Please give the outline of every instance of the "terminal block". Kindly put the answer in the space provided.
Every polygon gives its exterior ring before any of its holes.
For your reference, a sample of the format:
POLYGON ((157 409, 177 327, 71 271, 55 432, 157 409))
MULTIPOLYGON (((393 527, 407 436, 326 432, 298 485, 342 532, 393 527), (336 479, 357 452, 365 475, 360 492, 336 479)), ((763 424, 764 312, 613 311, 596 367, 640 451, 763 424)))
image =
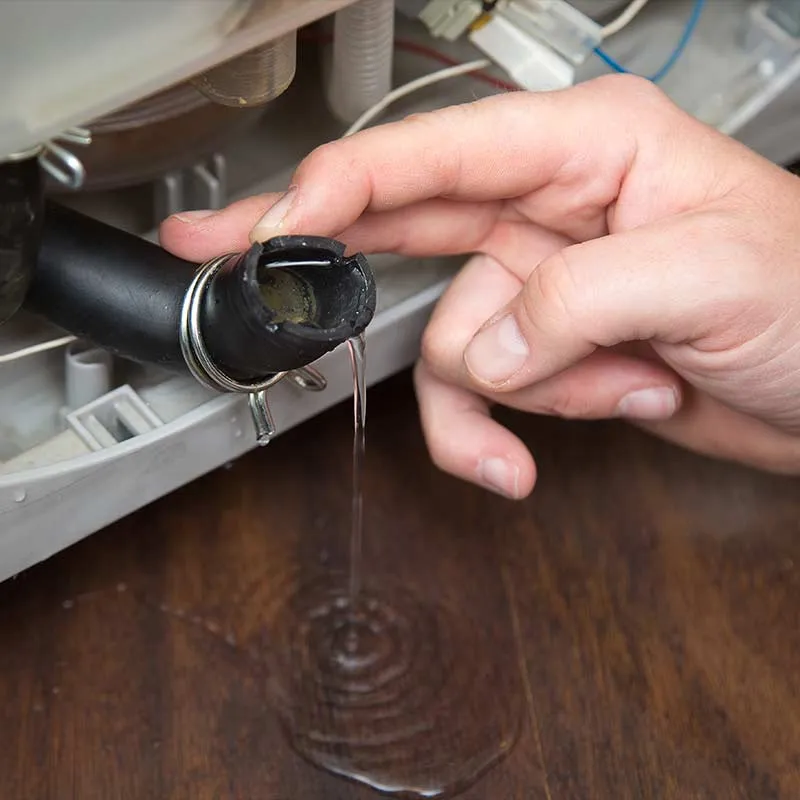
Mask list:
POLYGON ((511 76, 522 88, 532 91, 551 91, 565 88, 574 84, 576 70, 600 43, 602 36, 601 27, 564 0, 500 0, 479 24, 474 25, 469 35, 470 41, 511 76))
POLYGON ((470 28, 482 15, 484 6, 481 0, 431 0, 419 14, 419 18, 428 28, 431 34, 437 38, 442 38, 448 41, 455 41, 468 32, 470 28))

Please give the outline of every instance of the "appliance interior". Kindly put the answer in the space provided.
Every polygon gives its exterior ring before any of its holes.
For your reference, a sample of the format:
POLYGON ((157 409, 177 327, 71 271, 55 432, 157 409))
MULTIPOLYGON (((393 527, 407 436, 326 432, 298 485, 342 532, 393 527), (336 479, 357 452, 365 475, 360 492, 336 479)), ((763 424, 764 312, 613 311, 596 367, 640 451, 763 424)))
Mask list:
MULTIPOLYGON (((328 89, 333 63, 331 43, 336 15, 348 12, 348 0, 182 0, 178 2, 110 0, 40 0, 35 4, 6 4, 0 34, 0 65, 16 78, 0 89, 0 154, 59 140, 59 134, 74 125, 90 129, 93 143, 73 150, 86 169, 82 186, 75 190, 50 177, 47 192, 60 202, 123 229, 156 241, 158 223, 170 213, 195 208, 217 208, 253 194, 286 189, 296 164, 315 147, 343 135, 348 123, 332 112, 328 89), (220 92, 224 77, 208 71, 244 53, 268 47, 248 92, 275 90, 276 97, 265 104, 224 104, 200 89, 199 75, 211 75, 214 90, 220 92), (56 23, 68 32, 52 41, 56 23), (43 13, 50 15, 47 28, 39 23, 43 13)), ((0 581, 256 447, 256 436, 245 397, 208 390, 192 378, 117 358, 89 343, 68 340, 69 334, 22 310, 0 329, 0 581)), ((753 1, 707 2, 691 45, 661 85, 678 104, 784 166, 798 158, 800 135, 796 52, 770 72, 752 36, 753 1)), ((462 259, 411 259, 378 253, 370 256, 378 284, 378 312, 368 331, 367 382, 372 385, 414 363, 425 322, 462 259)), ((395 87, 441 67, 436 58, 467 62, 481 55, 464 36, 452 42, 434 38, 416 16, 428 0, 397 0, 390 76, 395 87)), ((605 48, 633 71, 646 73, 679 37, 692 8, 692 0, 653 0, 605 48)), ((315 365, 328 382, 324 392, 307 392, 284 380, 270 390, 270 402, 279 434, 351 396, 352 381, 346 348, 340 347, 315 365)), ((424 88, 390 105, 376 123, 505 90, 467 75, 424 88)), ((577 0, 572 5, 602 23, 626 7, 625 0, 577 0)), ((583 81, 609 70, 600 59, 588 58, 575 77, 583 81)), ((510 79, 500 68, 490 66, 485 73, 503 82, 510 79)), ((266 458, 267 469, 282 468, 266 458)))

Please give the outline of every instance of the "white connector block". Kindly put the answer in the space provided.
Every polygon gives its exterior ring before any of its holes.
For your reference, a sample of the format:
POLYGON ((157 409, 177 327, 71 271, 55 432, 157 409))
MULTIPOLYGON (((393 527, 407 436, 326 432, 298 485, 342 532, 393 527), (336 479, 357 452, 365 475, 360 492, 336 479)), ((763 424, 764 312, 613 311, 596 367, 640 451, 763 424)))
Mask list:
POLYGON ((489 21, 473 30, 469 38, 484 54, 507 72, 519 86, 530 91, 552 91, 570 87, 575 81, 575 66, 552 49, 520 29, 504 15, 495 13, 489 21))
POLYGON ((474 22, 478 20, 483 12, 483 4, 478 0, 431 0, 419 14, 419 18, 428 28, 432 36, 450 41, 455 41, 467 32, 474 22))
POLYGON ((522 31, 555 51, 572 64, 579 67, 602 42, 602 27, 564 0, 501 0, 495 10, 495 14, 501 14, 522 31))

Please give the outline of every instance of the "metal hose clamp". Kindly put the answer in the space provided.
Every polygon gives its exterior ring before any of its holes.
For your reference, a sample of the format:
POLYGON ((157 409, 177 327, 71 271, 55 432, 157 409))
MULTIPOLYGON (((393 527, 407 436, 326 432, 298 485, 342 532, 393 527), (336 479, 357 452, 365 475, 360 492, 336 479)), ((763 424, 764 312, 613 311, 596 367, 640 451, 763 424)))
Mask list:
POLYGON ((64 186, 72 190, 80 189, 83 185, 86 174, 82 161, 71 151, 60 143, 66 143, 86 147, 92 144, 92 135, 90 130, 80 127, 73 127, 45 142, 0 158, 0 163, 21 161, 36 157, 40 166, 53 179, 64 186))
POLYGON ((263 379, 250 382, 242 382, 234 379, 221 370, 213 361, 208 352, 201 332, 200 313, 203 298, 208 284, 235 254, 226 254, 208 261, 200 266, 186 292, 181 310, 179 337, 182 354, 189 371, 198 382, 212 390, 224 392, 247 394, 251 414, 255 425, 258 444, 266 446, 277 432, 267 398, 267 390, 286 377, 301 388, 310 391, 323 391, 328 383, 317 370, 307 366, 290 372, 279 372, 263 379))

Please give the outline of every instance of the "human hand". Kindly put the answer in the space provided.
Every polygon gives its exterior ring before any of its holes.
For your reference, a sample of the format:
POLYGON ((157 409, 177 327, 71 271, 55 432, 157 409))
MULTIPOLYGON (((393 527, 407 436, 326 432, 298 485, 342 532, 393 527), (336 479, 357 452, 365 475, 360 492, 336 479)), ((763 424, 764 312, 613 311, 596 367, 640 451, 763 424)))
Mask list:
POLYGON ((415 378, 423 427, 432 458, 442 469, 517 499, 530 493, 535 481, 534 459, 520 440, 490 417, 490 405, 496 403, 536 413, 588 419, 622 417, 690 449, 778 472, 800 473, 800 180, 678 110, 650 83, 628 76, 612 76, 550 94, 513 93, 413 117, 322 146, 300 164, 288 194, 252 197, 214 214, 169 218, 161 228, 162 245, 181 256, 199 261, 280 234, 306 233, 340 238, 353 250, 420 255, 476 253, 451 284, 428 325, 415 378))

